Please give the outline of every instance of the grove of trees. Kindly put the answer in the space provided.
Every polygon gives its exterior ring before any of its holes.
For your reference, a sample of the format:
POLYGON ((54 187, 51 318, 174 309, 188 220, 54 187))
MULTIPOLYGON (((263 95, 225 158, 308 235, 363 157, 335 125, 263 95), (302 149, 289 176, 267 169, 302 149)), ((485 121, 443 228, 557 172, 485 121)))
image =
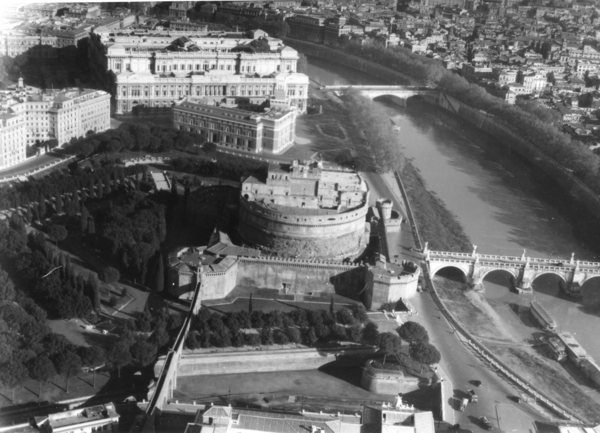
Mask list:
MULTIPOLYGON (((251 312, 241 311, 223 314, 211 312, 204 308, 193 319, 185 345, 190 349, 212 347, 239 347, 245 345, 255 346, 262 345, 295 343, 313 346, 319 343, 323 344, 333 341, 347 341, 360 342, 364 332, 363 322, 367 319, 363 305, 354 305, 349 309, 344 308, 338 309, 333 315, 328 309, 318 310, 307 310, 299 309, 283 313, 277 310, 266 313, 261 311, 255 310, 251 312)), ((372 322, 366 322, 367 327, 372 322)))

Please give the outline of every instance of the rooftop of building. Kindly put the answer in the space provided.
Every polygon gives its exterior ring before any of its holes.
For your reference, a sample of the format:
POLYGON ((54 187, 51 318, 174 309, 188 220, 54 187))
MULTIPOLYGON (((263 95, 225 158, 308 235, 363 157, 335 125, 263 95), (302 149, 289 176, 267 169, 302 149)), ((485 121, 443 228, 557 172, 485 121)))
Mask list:
POLYGON ((198 412, 193 423, 188 424, 186 432, 190 433, 195 431, 194 426, 202 426, 201 431, 228 431, 219 429, 231 424, 236 430, 245 431, 283 433, 306 433, 306 431, 319 431, 323 433, 360 433, 361 417, 356 415, 302 412, 298 413, 285 413, 233 408, 229 406, 212 406, 204 412, 198 412))
POLYGON ((55 413, 40 417, 34 418, 35 424, 38 428, 47 423, 53 429, 59 428, 72 425, 74 426, 78 424, 101 420, 105 419, 118 418, 118 415, 113 404, 109 403, 62 412, 55 413))
POLYGON ((169 267, 179 269, 184 267, 191 271, 201 268, 203 272, 223 272, 230 268, 235 262, 236 257, 257 257, 261 255, 260 251, 256 249, 234 244, 226 233, 214 229, 207 246, 191 247, 185 247, 171 253, 168 258, 169 267))

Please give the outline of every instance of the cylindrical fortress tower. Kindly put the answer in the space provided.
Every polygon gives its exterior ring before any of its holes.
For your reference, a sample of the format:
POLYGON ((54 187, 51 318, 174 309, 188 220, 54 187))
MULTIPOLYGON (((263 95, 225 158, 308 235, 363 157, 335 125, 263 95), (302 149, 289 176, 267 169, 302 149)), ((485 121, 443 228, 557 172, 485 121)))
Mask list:
POLYGON ((324 170, 316 166, 299 165, 295 162, 291 167, 282 169, 271 167, 266 183, 250 177, 243 182, 240 200, 238 232, 246 242, 278 255, 307 258, 341 258, 358 255, 367 245, 369 238, 366 222, 366 216, 368 208, 368 193, 365 182, 354 172, 324 170))

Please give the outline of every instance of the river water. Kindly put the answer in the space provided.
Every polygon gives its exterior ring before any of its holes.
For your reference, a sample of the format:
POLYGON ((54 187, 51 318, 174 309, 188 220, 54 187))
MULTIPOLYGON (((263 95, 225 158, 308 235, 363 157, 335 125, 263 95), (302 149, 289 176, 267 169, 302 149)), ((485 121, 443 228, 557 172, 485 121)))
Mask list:
MULTIPOLYGON (((478 252, 520 256, 524 250, 531 257, 553 257, 567 259, 573 254, 583 260, 597 259, 600 251, 591 251, 574 235, 573 223, 564 216, 557 204, 557 192, 537 178, 530 168, 513 155, 507 153, 494 143, 494 139, 448 116, 441 110, 418 104, 410 104, 406 109, 386 101, 381 101, 395 124, 399 125, 398 145, 419 171, 428 189, 434 192, 456 217, 473 243, 477 244, 478 252)), ((559 329, 571 332, 596 360, 600 361, 600 339, 596 339, 593 331, 600 328, 600 309, 592 306, 596 301, 595 293, 600 293, 600 278, 584 284, 584 300, 580 302, 562 297, 559 293, 559 278, 552 275, 539 277, 534 283, 535 297, 557 321, 559 329)), ((362 73, 309 58, 308 73, 313 80, 325 85, 362 84, 381 84, 377 81, 362 73)), ((514 302, 516 295, 509 291, 506 277, 498 271, 485 279, 486 296, 492 304, 514 302)))

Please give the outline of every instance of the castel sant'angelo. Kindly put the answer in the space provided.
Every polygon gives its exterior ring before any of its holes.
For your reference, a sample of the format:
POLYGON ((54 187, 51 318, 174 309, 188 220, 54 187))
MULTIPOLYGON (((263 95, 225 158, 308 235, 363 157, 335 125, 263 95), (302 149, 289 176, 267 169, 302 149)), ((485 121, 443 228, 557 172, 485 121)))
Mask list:
POLYGON ((336 294, 360 300, 369 308, 411 296, 416 292, 419 269, 412 263, 399 263, 388 261, 380 238, 400 233, 402 218, 392 208, 390 200, 377 200, 377 207, 370 207, 368 186, 358 173, 348 170, 324 168, 320 162, 293 162, 286 164, 271 165, 264 181, 251 176, 242 181, 240 189, 237 234, 248 246, 236 246, 226 234, 215 230, 208 245, 181 248, 169 255, 170 292, 175 296, 191 299, 195 288, 200 284, 200 300, 226 298, 237 286, 276 289, 279 293, 296 296, 336 294), (369 255, 374 263, 369 266, 365 251, 368 245, 372 251, 369 255))
POLYGON ((366 219, 368 208, 368 189, 366 184, 356 172, 324 169, 319 161, 305 164, 295 161, 290 165, 271 165, 265 182, 249 176, 242 184, 239 213, 239 233, 245 241, 276 255, 303 258, 335 258, 354 257, 364 250, 369 240, 369 231, 366 219))

